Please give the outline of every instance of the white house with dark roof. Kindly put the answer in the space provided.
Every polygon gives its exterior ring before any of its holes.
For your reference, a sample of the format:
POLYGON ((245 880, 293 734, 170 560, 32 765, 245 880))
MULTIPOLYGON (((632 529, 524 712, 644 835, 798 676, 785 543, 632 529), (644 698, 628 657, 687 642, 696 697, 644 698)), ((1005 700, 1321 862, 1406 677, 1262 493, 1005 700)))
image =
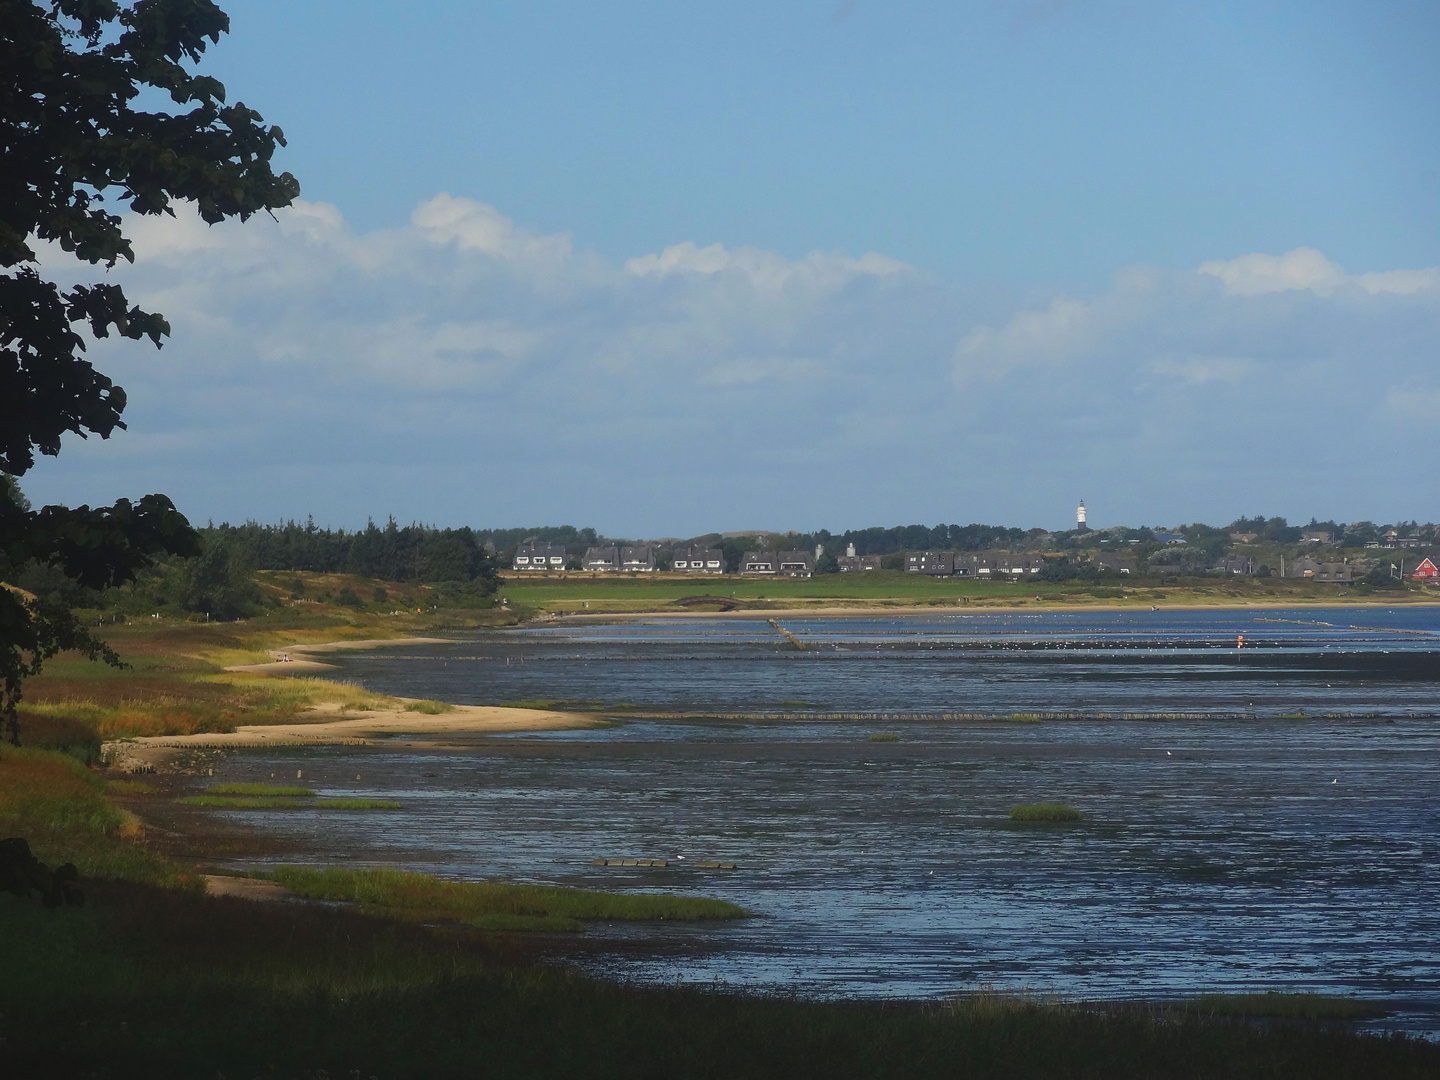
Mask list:
POLYGON ((671 567, 673 572, 688 573, 721 574, 725 571, 723 553, 719 548, 702 549, 692 547, 675 551, 672 556, 671 567))
POLYGON ((625 572, 653 572, 656 567, 656 562, 654 548, 648 545, 626 546, 620 548, 620 569, 625 572))
POLYGON ((801 550, 790 550, 777 553, 778 573, 783 576, 800 577, 812 577, 817 556, 812 552, 801 550))
POLYGON ((739 570, 740 574, 763 575, 773 575, 778 573, 779 562, 777 553, 764 551, 748 551, 743 554, 739 570))
POLYGON ((597 546, 587 548, 581 562, 583 570, 595 572, 617 572, 621 569, 620 550, 619 546, 597 546))
POLYGON ((518 545, 512 561, 512 568, 518 571, 531 571, 564 570, 566 563, 566 552, 564 546, 544 544, 532 541, 518 545))

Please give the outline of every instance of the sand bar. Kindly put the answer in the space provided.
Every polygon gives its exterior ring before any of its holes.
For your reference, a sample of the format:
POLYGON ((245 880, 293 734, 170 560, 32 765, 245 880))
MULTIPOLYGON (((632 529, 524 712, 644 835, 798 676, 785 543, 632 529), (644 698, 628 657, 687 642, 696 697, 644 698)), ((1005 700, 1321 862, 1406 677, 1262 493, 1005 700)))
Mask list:
POLYGON ((315 745, 383 745, 393 737, 407 735, 428 738, 449 735, 470 735, 583 728, 606 723, 598 714, 507 707, 458 705, 443 713, 433 715, 400 709, 353 711, 327 705, 306 711, 299 722, 269 725, 244 725, 232 732, 166 736, 145 736, 103 744, 105 759, 123 771, 159 764, 179 751, 190 749, 236 749, 315 745))

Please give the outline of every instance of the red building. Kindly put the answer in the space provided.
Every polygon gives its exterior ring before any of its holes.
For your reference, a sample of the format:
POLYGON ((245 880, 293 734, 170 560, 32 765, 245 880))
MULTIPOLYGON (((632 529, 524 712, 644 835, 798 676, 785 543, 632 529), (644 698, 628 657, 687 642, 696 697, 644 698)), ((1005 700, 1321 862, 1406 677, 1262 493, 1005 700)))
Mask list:
POLYGON ((1433 582, 1440 581, 1440 570, 1431 559, 1427 557, 1409 574, 1413 579, 1428 580, 1433 582))

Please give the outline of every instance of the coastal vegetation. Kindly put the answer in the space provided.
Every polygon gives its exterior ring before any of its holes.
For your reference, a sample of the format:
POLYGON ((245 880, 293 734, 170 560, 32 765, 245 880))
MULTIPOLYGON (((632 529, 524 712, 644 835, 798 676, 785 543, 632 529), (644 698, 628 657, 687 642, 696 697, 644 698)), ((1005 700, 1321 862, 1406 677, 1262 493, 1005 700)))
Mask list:
POLYGON ((1017 804, 1010 811, 1009 816, 1012 821, 1023 822, 1040 822, 1051 823, 1074 822, 1083 820, 1084 813, 1068 805, 1053 803, 1017 804))
POLYGON ((632 921, 686 921, 741 918, 749 914, 741 907, 724 901, 688 896, 612 894, 575 889, 502 883, 443 880, 430 875, 380 868, 359 870, 279 866, 270 876, 296 895, 327 900, 352 901, 363 909, 417 922, 454 921, 488 930, 577 931, 589 920, 632 921))
MULTIPOLYGON (((726 612, 840 608, 867 609, 877 613, 933 609, 1149 607, 1339 606, 1377 602, 1377 596, 1364 587, 1273 577, 1167 577, 1105 578, 1099 581, 982 581, 929 577, 896 569, 798 578, 759 577, 731 575, 706 582, 710 590, 724 591, 726 612)), ((582 574, 528 576, 511 572, 501 574, 498 592, 509 610, 521 616, 576 615, 697 611, 692 601, 696 583, 679 574, 618 575, 582 574)), ((1384 593, 1385 604, 1439 602, 1436 591, 1411 584, 1384 593)))
POLYGON ((528 945, 467 927, 436 928, 334 907, 258 902, 129 884, 89 882, 86 906, 54 910, 0 895, 0 954, 8 960, 0 994, 6 1066, 14 1075, 141 1076, 422 1077, 492 1077, 925 1077, 1048 1078, 1139 1076, 1177 1078, 1429 1078, 1440 1068, 1440 1049, 1424 1040, 1357 1033, 1342 1024, 1296 1020, 1256 1023, 1194 1006, 1073 1004, 982 992, 938 1003, 822 1001, 754 996, 709 988, 647 987, 596 980, 540 959, 556 955, 543 937, 528 945))
POLYGON ((1061 1076, 1081 1075, 1395 1077, 1432 1075, 1440 1063, 1440 1050, 1418 1040, 1357 1034, 1345 1025, 1369 1005, 1254 995, 1136 1006, 1070 1004, 982 994, 937 1004, 782 1000, 697 988, 645 988, 591 979, 549 962, 587 940, 574 932, 591 920, 728 919, 745 913, 714 899, 606 894, 500 883, 458 882, 389 870, 283 868, 272 875, 294 895, 329 904, 264 903, 202 894, 201 865, 165 854, 134 815, 198 798, 280 806, 320 802, 299 784, 217 784, 188 795, 173 777, 111 779, 90 764, 101 734, 207 730, 289 720, 322 705, 333 713, 405 705, 339 682, 225 670, 306 643, 512 621, 515 614, 487 607, 389 616, 318 602, 281 606, 271 616, 218 625, 167 618, 109 624, 101 631, 134 666, 123 672, 64 657, 31 684, 24 728, 70 749, 25 746, 0 753, 0 834, 27 836, 38 857, 51 865, 74 861, 82 873, 86 907, 53 911, 0 895, 0 952, 14 976, 0 986, 0 1014, 8 1061, 20 1074, 201 1075, 463 1076, 481 1059, 493 1075, 836 1076, 914 1075, 1061 1076), (644 1047, 640 1070, 629 1046, 644 1047))
POLYGON ((399 809, 402 805, 396 800, 352 797, 306 799, 274 796, 258 797, 213 795, 184 796, 178 800, 182 805, 216 809, 272 810, 279 809, 362 810, 399 809))
POLYGON ((1385 1010, 1371 1003, 1350 998, 1306 992, 1271 991, 1260 993, 1209 994, 1190 999, 1186 1004, 1189 1009, 1212 1015, 1299 1020, 1335 1020, 1350 1021, 1374 1018, 1385 1015, 1385 1010))

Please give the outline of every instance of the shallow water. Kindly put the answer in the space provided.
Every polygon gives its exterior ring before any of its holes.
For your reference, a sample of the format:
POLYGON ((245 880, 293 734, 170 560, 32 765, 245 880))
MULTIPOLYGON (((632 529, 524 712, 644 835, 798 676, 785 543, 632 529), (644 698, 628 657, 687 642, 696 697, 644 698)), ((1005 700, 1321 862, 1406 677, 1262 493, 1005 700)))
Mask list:
MULTIPOLYGON (((591 966, 636 980, 692 980, 823 994, 934 997, 985 984, 1083 997, 1181 997, 1200 992, 1298 988, 1390 1000, 1411 1029, 1440 1030, 1440 819, 1437 643, 1429 634, 1350 630, 1349 623, 1425 632, 1440 628, 1434 611, 1261 614, 1345 624, 1255 623, 1229 612, 1166 617, 1149 636, 1134 616, 1014 616, 977 620, 797 620, 782 623, 822 656, 796 650, 766 625, 717 620, 509 632, 467 642, 376 652, 347 662, 347 672, 377 689, 479 703, 522 698, 592 698, 756 716, 750 719, 627 719, 610 728, 480 739, 468 750, 331 748, 236 756, 225 764, 225 779, 287 777, 298 767, 325 793, 394 795, 405 805, 398 813, 235 813, 314 848, 313 861, 385 862, 457 877, 498 877, 642 891, 687 891, 735 900, 759 916, 736 924, 643 929, 670 947, 626 957, 597 950, 591 966), (1181 720, 1064 719, 1035 723, 933 718, 934 712, 1077 712, 1222 714, 1181 720), (1060 800, 1086 812, 1078 825, 1012 825, 1011 805, 1060 800), (593 856, 669 857, 667 870, 592 868, 593 856), (889 719, 806 719, 801 696, 823 711, 883 711, 889 719), (684 868, 699 859, 736 860, 734 872, 684 868), (1234 626, 1244 624, 1247 648, 1235 657, 1234 626), (895 743, 867 739, 881 728, 900 735, 895 743), (1325 712, 1376 717, 1314 719, 1325 712), (1302 707, 1312 719, 1280 719, 1302 707)), ((594 927, 591 936, 625 938, 640 930, 594 927)))
POLYGON ((904 712, 1008 714, 1014 712, 1202 712, 1214 714, 1371 713, 1430 715, 1436 708, 1440 673, 1440 608, 1361 609, 1351 608, 1239 612, 957 613, 875 619, 787 619, 779 624, 805 647, 801 650, 762 619, 651 618, 627 623, 558 626, 493 633, 455 644, 382 650, 340 661, 347 675, 385 692, 474 704, 554 700, 708 712, 904 712))

